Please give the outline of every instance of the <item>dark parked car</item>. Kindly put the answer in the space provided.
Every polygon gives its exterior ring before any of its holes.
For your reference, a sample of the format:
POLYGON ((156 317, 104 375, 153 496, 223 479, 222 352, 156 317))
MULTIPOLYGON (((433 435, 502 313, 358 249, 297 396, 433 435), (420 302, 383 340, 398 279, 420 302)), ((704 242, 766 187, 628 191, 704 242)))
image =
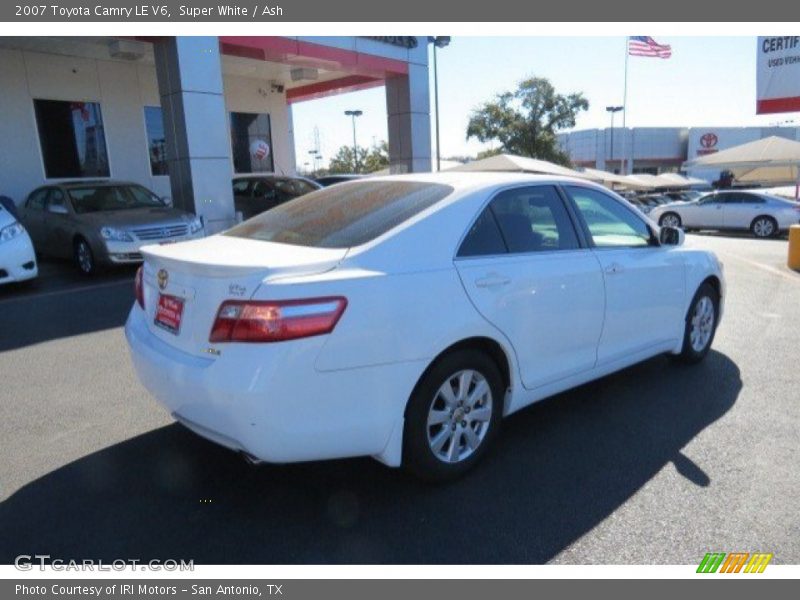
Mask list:
POLYGON ((253 175, 238 176, 233 179, 233 192, 236 211, 241 213, 245 220, 257 215, 295 198, 322 188, 319 184, 307 178, 286 176, 271 174, 257 174, 253 175))
POLYGON ((316 178, 317 183, 324 187, 340 183, 362 179, 365 175, 357 174, 330 174, 332 175, 321 176, 316 178))
POLYGON ((203 221, 195 215, 169 207, 162 199, 143 186, 134 183, 103 180, 60 183, 39 187, 30 193, 20 211, 20 219, 28 231, 39 254, 72 259, 84 274, 93 274, 102 265, 138 263, 142 261, 141 247, 148 244, 177 242, 204 236, 203 221))

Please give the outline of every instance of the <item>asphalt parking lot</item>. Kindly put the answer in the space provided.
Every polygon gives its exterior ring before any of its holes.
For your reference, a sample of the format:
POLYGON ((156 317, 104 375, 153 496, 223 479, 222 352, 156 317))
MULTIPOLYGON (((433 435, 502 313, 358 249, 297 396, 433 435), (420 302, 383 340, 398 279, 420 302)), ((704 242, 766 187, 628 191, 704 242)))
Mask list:
POLYGON ((426 485, 368 459, 251 468, 235 455, 185 431, 160 410, 134 377, 121 326, 134 299, 130 269, 88 283, 51 266, 57 280, 0 290, 0 487, 0 562, 10 563, 17 554, 47 554, 60 558, 194 559, 198 563, 623 563, 696 564, 707 551, 772 551, 775 563, 800 563, 800 367, 800 275, 785 268, 786 241, 690 234, 688 245, 715 249, 725 264, 728 286, 725 316, 711 353, 703 364, 685 368, 660 357, 538 404, 511 417, 491 455, 466 478, 445 486, 426 485))

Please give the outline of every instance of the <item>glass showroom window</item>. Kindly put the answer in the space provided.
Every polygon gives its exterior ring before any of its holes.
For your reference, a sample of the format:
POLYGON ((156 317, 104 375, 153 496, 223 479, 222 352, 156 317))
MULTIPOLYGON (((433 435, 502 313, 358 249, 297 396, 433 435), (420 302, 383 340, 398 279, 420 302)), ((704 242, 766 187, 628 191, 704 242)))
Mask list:
POLYGON ((145 123, 151 172, 153 176, 164 175, 168 175, 166 155, 166 144, 162 110, 161 107, 146 106, 144 109, 145 123))
POLYGON ((46 100, 35 99, 34 104, 38 131, 46 175, 47 178, 69 178, 108 177, 110 174, 101 109, 99 103, 46 100))
POLYGON ((272 153, 271 130, 270 115, 263 113, 254 113, 230 112, 231 124, 232 149, 234 169, 235 173, 272 172, 274 168, 272 153))

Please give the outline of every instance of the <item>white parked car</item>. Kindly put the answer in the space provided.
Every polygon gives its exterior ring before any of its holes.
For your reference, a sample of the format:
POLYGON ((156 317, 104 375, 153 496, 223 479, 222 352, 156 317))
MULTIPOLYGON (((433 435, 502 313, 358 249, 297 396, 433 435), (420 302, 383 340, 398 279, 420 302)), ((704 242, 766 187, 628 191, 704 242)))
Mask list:
POLYGON ((208 239, 142 249, 146 260, 137 277, 137 299, 125 327, 138 378, 178 421, 205 437, 257 461, 286 462, 369 455, 391 466, 405 465, 421 476, 440 480, 458 475, 478 461, 497 432, 502 418, 538 400, 665 352, 695 363, 708 353, 722 311, 725 288, 720 264, 711 252, 681 247, 682 231, 658 227, 617 195, 587 182, 542 176, 487 173, 442 173, 373 178, 340 184, 300 197, 208 239))
POLYGON ((687 229, 749 230, 757 237, 765 238, 772 237, 788 229, 791 225, 800 223, 800 204, 783 198, 755 191, 726 190, 707 194, 694 201, 668 203, 652 209, 648 216, 663 226, 680 227, 687 229))
POLYGON ((35 278, 39 274, 34 249, 30 237, 22 224, 18 220, 0 205, 0 284, 23 281, 35 278))

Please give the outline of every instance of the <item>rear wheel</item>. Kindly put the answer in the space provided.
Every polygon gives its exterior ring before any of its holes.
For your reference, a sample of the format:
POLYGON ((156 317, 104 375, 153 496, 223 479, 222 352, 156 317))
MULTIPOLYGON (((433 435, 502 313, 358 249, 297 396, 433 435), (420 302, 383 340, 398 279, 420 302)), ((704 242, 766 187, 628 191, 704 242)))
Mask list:
POLYGON ((497 433, 502 415, 503 383, 499 369, 490 357, 476 350, 466 349, 448 354, 435 363, 421 379, 411 396, 407 410, 404 431, 404 466, 420 478, 435 481, 452 479, 461 475, 481 459, 497 433))
POLYGON ((668 212, 661 216, 659 220, 659 225, 662 227, 673 227, 677 228, 681 227, 682 221, 679 215, 673 212, 668 212))
POLYGON ((715 288, 710 283, 704 283, 697 291, 687 314, 682 352, 678 357, 684 363, 693 364, 701 361, 707 354, 713 341, 718 321, 719 301, 719 296, 715 288))
POLYGON ((751 224, 751 231, 756 237, 763 238, 767 238, 775 236, 778 232, 778 226, 776 221, 772 217, 766 216, 760 216, 755 218, 751 224))
POLYGON ((76 265, 81 272, 88 276, 94 275, 97 271, 97 267, 92 249, 88 242, 83 238, 79 238, 75 240, 74 249, 74 260, 76 265))

